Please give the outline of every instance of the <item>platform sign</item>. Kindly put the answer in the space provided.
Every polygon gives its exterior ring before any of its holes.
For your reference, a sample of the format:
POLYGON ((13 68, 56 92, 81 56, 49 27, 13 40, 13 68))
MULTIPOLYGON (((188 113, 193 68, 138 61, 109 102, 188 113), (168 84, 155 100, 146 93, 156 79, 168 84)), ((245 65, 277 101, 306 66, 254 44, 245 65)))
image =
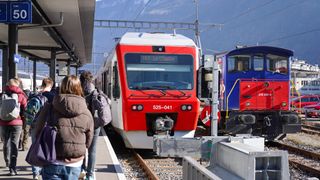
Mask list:
POLYGON ((0 1, 0 22, 3 23, 12 23, 19 24, 28 23, 32 23, 32 6, 31 1, 0 1))
POLYGON ((0 2, 0 22, 7 22, 8 18, 7 17, 7 3, 5 2, 0 2))
POLYGON ((32 21, 32 6, 30 1, 19 1, 15 2, 11 2, 10 5, 10 11, 9 22, 16 23, 31 23, 32 21))

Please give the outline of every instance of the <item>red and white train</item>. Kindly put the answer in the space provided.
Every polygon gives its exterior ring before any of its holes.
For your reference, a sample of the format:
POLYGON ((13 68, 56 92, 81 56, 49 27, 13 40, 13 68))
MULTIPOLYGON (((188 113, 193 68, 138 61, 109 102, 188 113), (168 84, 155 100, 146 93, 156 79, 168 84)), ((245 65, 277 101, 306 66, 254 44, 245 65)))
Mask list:
POLYGON ((112 124, 115 129, 122 136, 127 147, 131 148, 146 149, 153 149, 153 135, 160 134, 166 134, 176 137, 193 137, 195 132, 200 111, 200 103, 196 93, 197 86, 198 52, 198 48, 192 40, 184 36, 176 34, 142 33, 127 33, 121 37, 112 52, 107 58, 103 66, 97 74, 95 80, 96 86, 104 91, 111 100, 112 116, 112 124))

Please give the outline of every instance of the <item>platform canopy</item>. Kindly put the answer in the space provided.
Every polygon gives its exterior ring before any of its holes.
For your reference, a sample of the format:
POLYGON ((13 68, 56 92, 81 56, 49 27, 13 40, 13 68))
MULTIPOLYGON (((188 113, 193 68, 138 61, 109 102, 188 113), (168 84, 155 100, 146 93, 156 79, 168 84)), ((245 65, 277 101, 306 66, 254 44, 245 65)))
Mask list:
MULTIPOLYGON (((94 14, 95 6, 95 0, 32 0, 33 15, 32 16, 32 24, 24 24, 18 26, 18 48, 20 53, 27 55, 31 58, 46 62, 51 58, 51 53, 56 51, 56 59, 59 61, 70 61, 71 64, 75 66, 80 66, 91 62, 93 35, 94 14)), ((8 42, 8 24, 0 24, 0 41, 5 46, 8 42)))

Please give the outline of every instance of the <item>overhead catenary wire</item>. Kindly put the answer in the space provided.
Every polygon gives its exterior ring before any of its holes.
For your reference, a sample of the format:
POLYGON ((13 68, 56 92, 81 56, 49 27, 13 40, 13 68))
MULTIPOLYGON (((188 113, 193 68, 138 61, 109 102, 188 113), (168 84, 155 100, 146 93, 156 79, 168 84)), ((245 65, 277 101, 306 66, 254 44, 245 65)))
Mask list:
POLYGON ((147 0, 149 1, 145 4, 141 10, 134 19, 135 20, 137 20, 140 15, 142 14, 149 4, 150 4, 151 0, 147 0))
POLYGON ((249 9, 241 13, 236 15, 229 19, 223 22, 222 24, 226 24, 240 17, 252 12, 253 11, 254 11, 267 5, 275 1, 276 0, 271 0, 269 1, 268 1, 265 3, 249 9))
POLYGON ((270 17, 282 12, 286 10, 299 4, 305 3, 306 1, 304 0, 302 0, 296 3, 290 4, 290 5, 285 7, 271 12, 261 16, 245 22, 240 24, 241 25, 227 26, 229 25, 224 26, 224 29, 236 29, 240 27, 254 22, 255 21, 262 19, 264 17, 270 17))
POLYGON ((280 37, 276 38, 266 41, 261 42, 261 44, 265 44, 280 40, 291 38, 299 36, 310 33, 320 31, 320 28, 317 28, 313 29, 306 31, 296 33, 280 37))

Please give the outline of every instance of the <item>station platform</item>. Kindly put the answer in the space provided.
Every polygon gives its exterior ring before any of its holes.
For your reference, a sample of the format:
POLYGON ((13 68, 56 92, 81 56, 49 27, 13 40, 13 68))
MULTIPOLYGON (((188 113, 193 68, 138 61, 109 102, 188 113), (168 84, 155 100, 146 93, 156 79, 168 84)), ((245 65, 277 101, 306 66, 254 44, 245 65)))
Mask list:
MULTIPOLYGON (((108 138, 104 130, 102 130, 97 142, 96 159, 96 163, 95 174, 96 180, 102 180, 106 179, 111 180, 124 180, 125 177, 120 166, 120 164, 117 158, 108 138)), ((31 166, 25 160, 28 151, 19 151, 17 163, 17 170, 18 174, 15 176, 10 176, 8 167, 5 167, 5 162, 3 156, 3 145, 4 144, 0 143, 0 179, 6 179, 25 180, 33 178, 32 173, 31 166)), ((28 142, 31 143, 31 137, 28 142)))

